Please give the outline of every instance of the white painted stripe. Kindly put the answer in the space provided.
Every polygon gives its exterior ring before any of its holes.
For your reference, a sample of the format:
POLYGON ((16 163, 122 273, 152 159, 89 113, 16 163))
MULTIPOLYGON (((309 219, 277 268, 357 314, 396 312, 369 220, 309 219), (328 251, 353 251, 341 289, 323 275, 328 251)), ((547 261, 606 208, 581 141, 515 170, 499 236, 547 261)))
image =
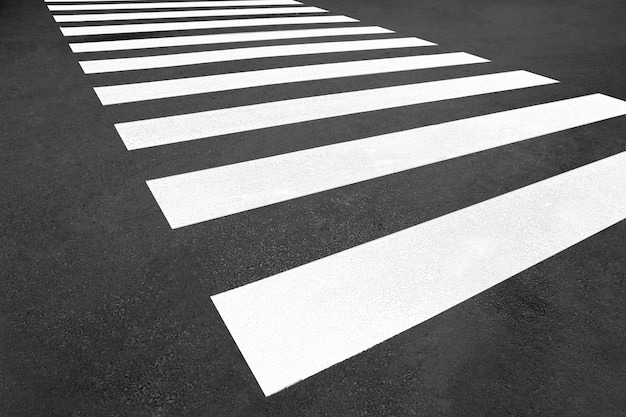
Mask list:
MULTIPOLYGON (((90 3, 109 2, 113 1, 118 2, 136 2, 139 0, 44 0, 45 3, 66 3, 70 2, 75 3, 90 3)), ((143 1, 145 0, 141 0, 139 1, 143 1)), ((146 2, 151 1, 149 0, 146 2)), ((184 1, 186 0, 181 0, 184 1)))
POLYGON ((271 40, 280 40, 304 38, 381 34, 389 34, 394 32, 385 28, 374 26, 357 26, 353 27, 289 30, 279 30, 259 32, 250 32, 215 34, 194 36, 184 36, 140 39, 70 43, 70 47, 74 53, 128 50, 197 45, 204 45, 271 40))
POLYGON ((234 0, 228 1, 225 0, 221 1, 187 1, 165 2, 155 2, 100 4, 82 4, 60 5, 51 5, 47 7, 51 11, 59 11, 118 10, 153 9, 172 8, 234 7, 263 6, 292 5, 302 4, 295 0, 234 0))
POLYGON ((172 228, 182 227, 372 179, 560 131, 626 114, 626 102, 598 94, 439 124, 245 162, 150 180, 147 184, 172 228))
POLYGON ((525 71, 512 71, 508 72, 445 80, 325 95, 273 102, 130 122, 116 124, 115 127, 129 150, 162 145, 277 126, 340 116, 456 98, 556 83, 557 81, 525 71))
POLYGON ((616 155, 348 250, 242 287, 211 297, 214 303, 265 395, 270 395, 389 339, 431 318, 621 221, 626 218, 626 151, 616 155))
MULTIPOLYGON (((45 3, 109 3, 114 2, 118 3, 127 2, 137 2, 139 1, 147 3, 151 2, 153 0, 44 0, 45 3)), ((187 1, 185 0, 180 0, 181 3, 187 1)))
POLYGON ((207 51, 150 56, 79 61, 79 63, 86 74, 124 71, 159 68, 211 63, 262 58, 267 58, 358 51, 428 46, 435 45, 430 42, 416 38, 393 38, 391 39, 359 40, 355 41, 308 43, 243 48, 212 51, 207 51))
MULTIPOLYGON (((45 3, 110 3, 111 1, 120 2, 133 2, 142 1, 147 3, 151 1, 152 0, 44 0, 45 3)), ((185 0, 181 0, 181 2, 187 1, 185 0)))
POLYGON ((61 27, 60 30, 64 36, 82 36, 111 34, 134 33, 207 29, 283 25, 306 24, 337 23, 358 22, 358 20, 345 16, 307 16, 303 17, 254 18, 202 21, 177 22, 167 23, 147 23, 120 25, 82 26, 76 27, 61 27))
POLYGON ((183 18, 198 17, 218 17, 233 16, 256 15, 270 15, 293 14, 316 13, 326 13, 326 10, 315 7, 267 7, 265 8, 225 9, 213 10, 169 11, 130 13, 114 13, 106 14, 102 13, 94 14, 54 15, 55 21, 60 23, 69 22, 113 21, 130 20, 155 19, 183 18))
MULTIPOLYGON (((45 3, 109 3, 113 2, 117 3, 130 2, 140 2, 149 3, 153 0, 44 0, 45 3)), ((188 0, 181 0, 178 2, 183 3, 188 0)), ((228 0, 219 0, 221 2, 228 0)))
POLYGON ((101 87, 94 88, 103 105, 107 105, 206 93, 281 84, 374 74, 378 74, 441 67, 490 62, 485 59, 469 54, 461 52, 453 53, 379 59, 282 68, 206 76, 101 87))

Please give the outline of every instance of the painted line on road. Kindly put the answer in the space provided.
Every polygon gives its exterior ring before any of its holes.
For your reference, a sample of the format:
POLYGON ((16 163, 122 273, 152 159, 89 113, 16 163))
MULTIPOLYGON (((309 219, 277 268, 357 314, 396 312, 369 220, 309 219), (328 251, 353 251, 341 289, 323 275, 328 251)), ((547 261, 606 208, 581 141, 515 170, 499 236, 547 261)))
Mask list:
POLYGON ((47 6, 50 11, 78 11, 101 10, 126 10, 149 9, 176 8, 233 7, 246 7, 290 5, 298 5, 303 3, 295 0, 224 0, 222 1, 187 1, 165 2, 119 3, 91 4, 52 5, 47 6))
POLYGON ((348 23, 358 22, 358 20, 345 16, 305 16, 301 17, 290 17, 256 18, 181 22, 161 23, 118 24, 114 25, 85 26, 71 27, 61 27, 60 30, 64 36, 83 36, 113 34, 138 33, 168 31, 177 31, 207 29, 248 27, 305 24, 348 23))
POLYGON ((424 103, 557 83, 558 81, 525 71, 513 71, 500 73, 389 87, 332 94, 193 113, 116 124, 115 126, 127 149, 131 150, 229 134, 283 125, 424 103))
POLYGON ((74 53, 91 52, 98 52, 141 49, 213 44, 292 39, 341 36, 381 34, 390 34, 395 32, 388 29, 376 26, 357 26, 353 27, 289 30, 280 30, 257 32, 248 32, 202 35, 122 40, 73 43, 68 44, 74 53))
POLYGON ((599 94, 586 96, 418 128, 224 166, 150 180, 147 184, 171 227, 178 228, 301 197, 470 154, 593 123, 626 114, 626 102, 599 94))
POLYGON ((265 395, 270 395, 358 354, 431 318, 621 221, 626 219, 626 151, 613 156, 421 224, 288 271, 212 297, 214 303, 265 395))
POLYGON ((131 20, 154 19, 186 18, 195 17, 223 17, 230 16, 263 15, 298 14, 311 13, 328 13, 323 9, 315 7, 268 7, 266 8, 255 8, 233 9, 178 11, 166 12, 160 11, 156 12, 124 13, 109 13, 85 14, 63 15, 53 15, 55 21, 59 23, 78 22, 113 21, 131 20))
POLYGON ((458 65, 463 65, 490 62, 487 60, 467 53, 460 52, 438 54, 356 61, 281 68, 244 72, 129 84, 97 87, 93 88, 103 105, 117 104, 214 92, 308 81, 407 71, 458 65))
MULTIPOLYGON (((154 0, 44 0, 44 3, 108 3, 115 2, 113 3, 133 2, 135 3, 139 1, 146 3, 153 1, 154 0)), ((181 3, 188 1, 186 0, 180 0, 181 3)), ((221 0, 215 0, 218 1, 223 1, 221 0)))
POLYGON ((160 68, 213 63, 262 58, 268 58, 345 52, 431 46, 435 44, 418 38, 391 38, 384 39, 326 42, 255 47, 221 50, 147 56, 127 58, 120 58, 80 61, 79 63, 86 74, 126 71, 160 68))

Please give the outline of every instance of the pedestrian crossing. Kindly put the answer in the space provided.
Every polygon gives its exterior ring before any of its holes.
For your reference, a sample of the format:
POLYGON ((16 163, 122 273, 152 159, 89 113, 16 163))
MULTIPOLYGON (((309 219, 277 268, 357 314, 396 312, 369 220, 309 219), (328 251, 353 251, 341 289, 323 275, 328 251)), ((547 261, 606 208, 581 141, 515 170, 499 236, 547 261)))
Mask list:
POLYGON ((390 39, 362 40, 331 42, 322 42, 311 44, 296 44, 272 46, 267 46, 209 51, 136 57, 93 60, 78 62, 86 74, 129 71, 184 66, 222 62, 267 58, 321 54, 375 50, 385 50, 395 48, 403 48, 427 46, 433 45, 431 43, 417 38, 396 38, 390 39))
POLYGON ((69 22, 119 21, 128 20, 160 19, 177 18, 212 17, 242 16, 251 15, 273 15, 294 14, 325 13, 326 10, 315 7, 286 7, 284 8, 256 8, 234 9, 226 9, 194 11, 158 12, 130 13, 107 13, 64 15, 54 15, 55 21, 60 23, 69 22))
POLYGON ((183 96, 256 87, 335 78, 352 77, 362 75, 388 73, 449 66, 489 62, 484 59, 470 54, 462 53, 441 54, 366 60, 272 69, 169 80, 157 81, 100 87, 96 87, 95 91, 103 105, 107 105, 183 96))
MULTIPOLYGON (((226 7, 268 6, 278 6, 297 5, 301 4, 299 1, 293 0, 216 0, 210 0, 206 1, 188 1, 182 2, 178 1, 168 2, 146 2, 142 3, 114 4, 103 3, 99 4, 82 4, 60 5, 51 5, 47 7, 51 11, 81 11, 104 10, 126 10, 176 8, 203 8, 226 7)), ((58 2, 65 2, 61 0, 58 2)))
POLYGON ((262 280, 213 296, 213 300, 265 394, 269 395, 357 354, 422 322, 624 219, 626 212, 626 151, 614 156, 486 201, 405 230, 262 280))
POLYGON ((504 145, 533 138, 626 114, 626 102, 597 94, 461 120, 316 148, 235 164, 151 180, 148 185, 172 228, 177 228, 340 187, 504 145))
POLYGON ((251 32, 187 36, 123 40, 70 43, 70 47, 74 53, 89 52, 100 52, 159 48, 183 46, 262 41, 341 36, 388 34, 393 32, 387 29, 375 26, 360 26, 356 27, 349 27, 314 29, 290 30, 279 30, 259 32, 251 32))
POLYGON ((322 24, 343 23, 351 23, 357 20, 345 16, 296 16, 294 17, 274 17, 220 20, 155 23, 133 24, 95 25, 70 27, 61 27, 60 30, 64 36, 85 36, 159 32, 193 30, 271 26, 322 24))
POLYGON ((180 115, 170 116, 116 124, 115 128, 129 150, 139 149, 272 127, 405 106, 420 104, 449 99, 549 84, 557 81, 524 71, 493 74, 439 81, 310 97, 180 115))
MULTIPOLYGON (((304 89, 299 97, 232 106, 222 106, 115 123, 115 127, 126 148, 131 151, 223 137, 315 122, 407 108, 418 118, 431 103, 489 95, 503 95, 526 89, 553 88, 559 81, 521 69, 494 72, 488 57, 480 57, 467 52, 441 52, 431 40, 402 36, 387 28, 363 25, 352 17, 331 15, 329 11, 293 0, 123 1, 113 3, 102 0, 45 0, 57 23, 70 24, 61 28, 86 75, 99 75, 94 90, 105 109, 133 104, 148 108, 169 99, 185 100, 205 94, 243 92, 267 87, 280 88, 300 83, 354 80, 349 90, 315 95, 304 89), (475 67, 479 75, 464 75, 397 84, 393 74, 475 67), (389 77, 393 85, 374 88, 362 82, 366 76, 389 77), (212 72, 212 66, 236 61, 235 70, 212 72), (325 61, 303 64, 298 59, 308 56, 325 61), (262 68, 249 69, 250 62, 263 62, 262 68), (378 57, 359 58, 358 53, 367 53, 378 57), (137 80, 138 73, 156 78, 137 80), (178 68, 178 72, 158 73, 168 68, 178 68), (289 25, 303 25, 303 29, 290 29, 289 25)), ((265 395, 273 394, 383 342, 625 219, 626 215, 626 152, 622 152, 330 256, 213 296, 212 300, 265 395)), ((312 195, 523 141, 540 142, 544 136, 626 115, 626 102, 598 93, 532 104, 461 119, 451 112, 445 122, 348 140, 337 139, 333 144, 146 180, 147 186, 173 230, 312 195)))

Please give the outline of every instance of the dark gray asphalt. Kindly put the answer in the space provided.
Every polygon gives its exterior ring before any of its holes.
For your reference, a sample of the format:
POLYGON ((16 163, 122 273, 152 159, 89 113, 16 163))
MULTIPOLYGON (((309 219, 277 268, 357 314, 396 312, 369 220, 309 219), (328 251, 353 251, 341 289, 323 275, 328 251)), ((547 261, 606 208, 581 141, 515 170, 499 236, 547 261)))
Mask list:
POLYGON ((313 82, 103 108, 92 90, 94 85, 220 72, 413 53, 409 50, 344 54, 340 57, 315 56, 206 65, 125 75, 85 76, 42 0, 3 0, 0 4, 0 162, 2 178, 0 262, 0 416, 585 416, 626 416, 626 225, 624 221, 413 329, 271 397, 265 399, 208 297, 343 250, 625 150, 626 119, 615 119, 181 229, 170 230, 144 180, 388 132, 597 92, 626 100, 626 3, 622 0, 384 0, 319 0, 305 2, 441 45, 421 52, 464 51, 493 60, 491 64, 313 82), (508 70, 524 69, 562 81, 557 85, 401 108, 128 152, 113 127, 115 122, 296 97, 508 70))

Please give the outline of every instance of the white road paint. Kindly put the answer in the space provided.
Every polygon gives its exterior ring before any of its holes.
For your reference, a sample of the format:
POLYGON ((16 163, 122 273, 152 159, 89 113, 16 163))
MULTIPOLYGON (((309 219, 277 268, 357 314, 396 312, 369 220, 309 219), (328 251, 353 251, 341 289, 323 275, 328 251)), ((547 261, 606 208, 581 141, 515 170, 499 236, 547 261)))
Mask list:
POLYGON ((340 93, 265 103, 224 109, 150 119, 116 124, 115 126, 126 146, 130 150, 174 143, 289 124, 385 109, 469 96, 550 84, 557 81, 525 71, 507 72, 446 80, 340 93))
POLYGON ((449 66, 490 62, 485 59, 469 54, 460 52, 439 54, 344 62, 272 69, 168 80, 98 87, 93 88, 103 105, 117 104, 222 91, 316 80, 406 71, 449 66))
POLYGON ((285 17, 263 18, 232 19, 224 20, 196 21, 163 23, 152 23, 124 24, 89 26, 65 27, 59 28, 64 36, 82 36, 112 34, 134 33, 193 30, 204 29, 228 28, 285 25, 308 24, 341 23, 349 23, 358 22, 358 20, 345 16, 305 16, 301 17, 285 17))
MULTIPOLYGON (((109 3, 113 2, 118 3, 129 2, 133 2, 135 3, 139 1, 147 3, 151 2, 153 0, 44 0, 45 3, 109 3)), ((182 3, 188 0, 181 0, 182 3)), ((218 1, 225 1, 223 0, 215 0, 218 1)))
POLYGON ((274 40, 281 40, 305 38, 383 34, 390 34, 395 32, 384 28, 375 26, 356 26, 354 27, 324 28, 318 29, 283 30, 216 34, 138 39, 73 43, 68 44, 74 53, 129 50, 197 45, 205 45, 229 43, 274 40))
POLYGON ((229 16, 262 15, 297 14, 312 13, 326 13, 326 10, 315 7, 267 7, 265 8, 254 8, 232 9, 179 11, 169 11, 147 12, 133 13, 129 12, 121 13, 108 13, 61 15, 54 15, 55 21, 60 23, 71 22, 113 21, 152 19, 186 18, 195 17, 222 17, 229 16))
POLYGON ((344 52, 430 46, 435 44, 418 38, 392 38, 388 39, 360 40, 336 42, 326 42, 267 46, 220 50, 136 57, 79 61, 83 71, 87 74, 126 71, 160 68, 202 64, 262 58, 268 58, 344 52))
POLYGON ((202 222, 391 174, 572 128, 626 114, 626 102, 602 95, 596 94, 440 124, 270 157, 151 180, 147 183, 171 227, 177 228, 202 222))
POLYGON ((214 303, 265 395, 270 395, 389 339, 437 315, 617 223, 626 219, 626 151, 616 155, 410 228, 268 278, 212 297, 214 303))
POLYGON ((48 6, 49 11, 79 11, 102 10, 126 10, 149 9, 178 8, 240 7, 257 6, 297 5, 302 3, 295 0, 223 0, 219 1, 186 1, 164 2, 121 3, 89 4, 53 5, 48 6))
MULTIPOLYGON (((105 2, 110 3, 111 1, 120 2, 136 2, 139 0, 44 0, 45 3, 70 3, 68 2, 75 3, 100 3, 105 2)), ((145 0, 140 0, 143 1, 145 0)), ((184 1, 186 0, 181 0, 184 1)))
MULTIPOLYGON (((121 2, 134 2, 141 1, 148 2, 152 0, 96 0, 44 0, 45 3, 102 3, 121 2)), ((187 1, 185 0, 180 0, 183 1, 187 1)))

